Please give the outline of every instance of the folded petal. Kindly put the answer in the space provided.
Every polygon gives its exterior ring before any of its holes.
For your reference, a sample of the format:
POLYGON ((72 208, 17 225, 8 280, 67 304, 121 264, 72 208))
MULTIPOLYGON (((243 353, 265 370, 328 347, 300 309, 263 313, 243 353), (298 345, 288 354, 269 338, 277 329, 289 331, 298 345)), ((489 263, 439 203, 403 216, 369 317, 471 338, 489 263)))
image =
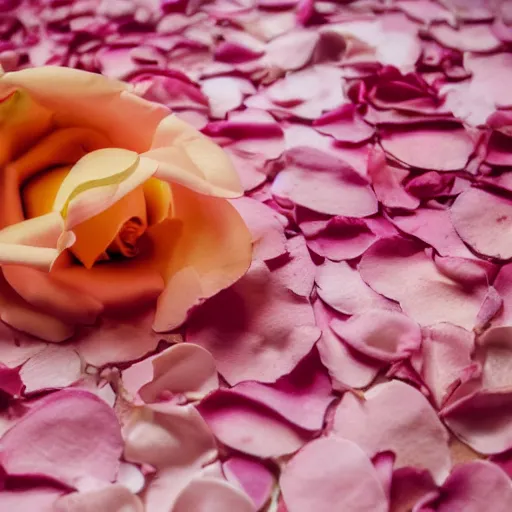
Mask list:
POLYGON ((243 191, 236 171, 226 153, 217 145, 194 128, 174 115, 170 115, 161 122, 156 130, 151 149, 141 156, 158 162, 158 169, 155 175, 158 178, 171 183, 178 183, 198 192, 214 196, 234 198, 240 196, 243 191))

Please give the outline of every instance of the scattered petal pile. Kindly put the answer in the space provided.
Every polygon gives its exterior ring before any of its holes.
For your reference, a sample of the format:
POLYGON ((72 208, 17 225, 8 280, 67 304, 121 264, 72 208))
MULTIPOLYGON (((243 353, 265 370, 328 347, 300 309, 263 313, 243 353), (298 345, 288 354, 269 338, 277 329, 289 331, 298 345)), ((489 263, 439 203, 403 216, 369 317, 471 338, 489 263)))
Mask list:
MULTIPOLYGON (((357 0, 353 1, 241 0, 59 0, 24 2, 0 1, 0 66, 6 71, 51 64, 96 72, 131 83, 139 96, 162 104, 223 147, 239 173, 246 196, 231 201, 251 231, 253 263, 242 279, 199 306, 186 274, 161 300, 196 303, 183 329, 166 333, 177 322, 161 314, 155 321, 143 311, 118 312, 94 325, 98 304, 62 296, 70 314, 89 319, 80 337, 61 344, 47 343, 0 322, 0 510, 48 512, 257 512, 507 512, 512 509, 512 3, 507 0, 357 0)), ((13 267, 2 270, 6 280, 37 304, 36 282, 22 282, 13 267)))

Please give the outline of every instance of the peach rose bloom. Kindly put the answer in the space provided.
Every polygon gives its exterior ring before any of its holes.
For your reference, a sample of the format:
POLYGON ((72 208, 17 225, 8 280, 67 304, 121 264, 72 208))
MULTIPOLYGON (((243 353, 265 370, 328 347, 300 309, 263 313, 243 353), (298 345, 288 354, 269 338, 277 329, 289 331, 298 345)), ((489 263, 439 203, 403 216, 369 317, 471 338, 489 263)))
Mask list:
POLYGON ((57 342, 69 338, 80 324, 93 324, 101 313, 120 312, 127 315, 157 301, 153 327, 158 332, 168 331, 183 323, 190 309, 235 282, 246 272, 251 260, 251 237, 241 217, 227 199, 241 195, 242 191, 237 174, 223 150, 161 105, 144 100, 134 94, 132 86, 94 74, 68 68, 43 67, 0 75, 0 319, 12 327, 49 341, 57 342))

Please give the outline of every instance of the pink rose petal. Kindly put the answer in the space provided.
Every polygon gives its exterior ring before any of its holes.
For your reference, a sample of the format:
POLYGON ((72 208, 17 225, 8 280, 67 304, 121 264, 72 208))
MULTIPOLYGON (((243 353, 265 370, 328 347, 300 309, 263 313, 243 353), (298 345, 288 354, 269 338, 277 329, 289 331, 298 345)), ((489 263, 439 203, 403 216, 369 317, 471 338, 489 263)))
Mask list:
POLYGON ((440 273, 433 262, 417 243, 397 237, 377 241, 366 251, 359 266, 359 271, 363 280, 377 292, 400 303, 402 310, 421 325, 426 326, 442 322, 448 322, 471 331, 476 323, 478 314, 487 291, 487 286, 481 282, 486 275, 482 272, 478 281, 471 286, 461 284, 440 273), (395 284, 401 282, 401 287, 395 284))
POLYGON ((20 395, 23 389, 24 385, 18 369, 12 369, 0 363, 0 392, 5 393, 12 396, 15 395, 20 395))
POLYGON ((119 424, 113 411, 100 399, 88 392, 70 389, 53 394, 42 400, 11 429, 0 440, 1 457, 0 462, 7 473, 12 475, 39 474, 56 479, 71 486, 77 485, 81 479, 92 476, 96 479, 108 482, 114 480, 119 466, 119 459, 122 449, 122 442, 119 424), (90 432, 96 432, 93 437, 90 432))
POLYGON ((226 482, 216 478, 202 478, 191 481, 178 497, 173 508, 173 512, 191 512, 195 511, 222 512, 229 510, 244 512, 256 512, 256 508, 248 496, 236 488, 226 482))
POLYGON ((214 361, 211 355, 203 348, 192 344, 182 343, 173 346, 154 356, 135 364, 122 372, 123 387, 134 396, 138 394, 146 403, 153 403, 164 397, 183 394, 194 399, 201 398, 218 387, 218 379, 214 361))
POLYGON ((477 340, 476 349, 476 357, 482 366, 482 386, 488 390, 495 390, 512 386, 512 338, 510 337, 512 333, 512 327, 508 326, 496 327, 492 327, 484 332, 477 340))
POLYGON ((461 328, 446 323, 423 328, 422 355, 422 362, 421 373, 435 400, 437 407, 441 407, 450 394, 453 386, 460 382, 462 374, 472 363, 471 355, 474 349, 474 338, 473 334, 461 328))
POLYGON ((466 512, 479 512, 483 510, 491 510, 495 512, 508 512, 512 503, 512 489, 509 478, 498 466, 486 461, 474 461, 455 467, 450 475, 443 485, 441 497, 436 506, 436 512, 450 512, 458 510, 466 512))
POLYGON ((479 254, 504 260, 512 258, 511 241, 509 237, 510 228, 512 221, 512 202, 506 198, 480 189, 471 188, 461 194, 456 200, 451 209, 451 215, 454 227, 461 238, 479 254))
POLYGON ((240 486, 252 500, 256 509, 260 510, 268 501, 275 483, 275 478, 268 468, 261 463, 255 460, 236 455, 231 457, 223 464, 222 468, 227 480, 233 484, 240 486))
POLYGON ((333 433, 359 444, 370 457, 382 451, 390 450, 396 454, 395 468, 411 466, 430 470, 437 483, 445 479, 451 466, 450 455, 448 447, 448 434, 427 399, 416 389, 400 381, 391 381, 374 387, 365 393, 364 402, 351 393, 346 393, 336 411, 333 428, 333 433))
POLYGON ((429 170, 444 171, 453 171, 463 169, 466 165, 470 156, 474 149, 474 142, 464 129, 459 127, 446 127, 439 125, 430 127, 411 129, 402 129, 395 128, 383 133, 382 146, 387 153, 396 159, 413 167, 429 170), (431 150, 435 147, 436 151, 431 150))
POLYGON ((330 327, 330 323, 335 317, 333 313, 322 304, 322 301, 317 300, 314 304, 315 317, 318 325, 322 330, 322 335, 318 341, 317 346, 322 363, 328 370, 332 380, 333 388, 339 391, 343 391, 350 387, 357 388, 363 388, 370 384, 376 376, 381 366, 378 362, 372 361, 359 356, 355 353, 337 336, 334 333, 330 327))
POLYGON ((506 325, 512 323, 512 265, 508 264, 502 266, 498 273, 494 282, 494 287, 499 295, 503 300, 502 309, 495 321, 495 325, 506 325))
POLYGON ((255 400, 246 397, 233 390, 218 390, 202 401, 199 407, 199 411, 216 437, 224 444, 243 453, 263 458, 276 457, 294 452, 304 444, 309 436, 299 429, 281 417, 277 412, 255 400))
POLYGON ((489 24, 464 25, 456 29, 446 24, 435 24, 429 31, 433 38, 446 47, 456 49, 461 51, 482 52, 488 52, 497 50, 501 46, 501 42, 493 33, 489 24))
POLYGON ((408 512, 415 510, 415 506, 421 499, 425 497, 437 492, 437 487, 429 472, 425 470, 420 470, 406 467, 397 470, 393 472, 390 502, 390 512, 408 512))
POLYGON ((337 311, 346 315, 360 314, 371 309, 378 309, 399 310, 398 305, 373 291, 361 278, 359 272, 344 262, 335 263, 327 261, 318 267, 316 276, 317 292, 319 296, 324 302, 337 311))
POLYGON ((21 367, 20 374, 26 387, 25 392, 28 393, 48 389, 56 389, 66 387, 78 380, 82 373, 82 363, 78 354, 71 346, 62 346, 49 345, 44 350, 33 356, 21 367))
POLYGON ((354 316, 347 321, 333 320, 330 325, 334 332, 355 350, 369 357, 386 362, 392 362, 410 357, 412 353, 419 349, 421 342, 421 331, 418 325, 401 312, 376 309, 370 309, 362 313, 354 316))
POLYGON ((368 164, 368 174, 378 199, 383 205, 389 208, 416 209, 420 203, 419 199, 412 196, 403 188, 401 181, 408 175, 407 171, 392 167, 387 164, 385 154, 378 146, 375 146, 370 154, 368 164))
POLYGON ((302 358, 308 353, 320 335, 319 329, 315 327, 312 308, 306 299, 296 296, 283 286, 278 276, 274 276, 265 266, 256 262, 244 277, 229 289, 221 292, 203 305, 197 312, 192 321, 187 334, 187 341, 203 346, 212 354, 217 363, 217 368, 231 385, 244 380, 258 380, 262 382, 271 382, 291 371, 302 358))
POLYGON ((0 492, 0 509, 5 511, 28 512, 33 512, 37 510, 39 512, 55 512, 55 502, 64 492, 55 488, 47 487, 35 487, 37 488, 29 489, 8 490, 2 489, 0 492))
POLYGON ((377 212, 377 201, 367 182, 354 171, 352 167, 341 160, 311 148, 298 148, 287 152, 287 167, 278 174, 272 186, 272 193, 276 198, 288 200, 298 205, 303 206, 317 212, 334 215, 354 217, 365 217, 377 212))
POLYGON ((324 228, 307 240, 308 247, 317 254, 334 261, 340 261, 355 258, 361 255, 375 240, 376 236, 370 228, 365 220, 345 217, 333 217, 326 223, 324 228))
POLYGON ((354 512, 387 512, 387 500, 375 469, 363 451, 355 444, 347 440, 329 436, 312 441, 288 462, 280 478, 280 484, 288 512, 331 512, 335 503, 339 509, 354 512))

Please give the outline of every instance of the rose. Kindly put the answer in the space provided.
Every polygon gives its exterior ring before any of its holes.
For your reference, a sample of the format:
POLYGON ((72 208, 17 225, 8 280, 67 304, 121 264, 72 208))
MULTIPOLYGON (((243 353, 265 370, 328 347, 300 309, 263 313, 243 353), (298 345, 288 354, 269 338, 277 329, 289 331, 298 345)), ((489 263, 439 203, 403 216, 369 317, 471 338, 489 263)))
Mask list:
POLYGON ((160 105, 142 99, 134 94, 132 86, 94 74, 66 68, 44 67, 3 74, 0 78, 0 284, 0 319, 11 326, 49 341, 61 341, 70 337, 78 325, 93 323, 101 312, 121 311, 127 314, 158 299, 153 327, 159 333, 183 324, 189 309, 238 280, 248 268, 251 258, 251 237, 242 219, 227 199, 239 196, 242 190, 236 173, 228 158, 218 146, 160 105))

